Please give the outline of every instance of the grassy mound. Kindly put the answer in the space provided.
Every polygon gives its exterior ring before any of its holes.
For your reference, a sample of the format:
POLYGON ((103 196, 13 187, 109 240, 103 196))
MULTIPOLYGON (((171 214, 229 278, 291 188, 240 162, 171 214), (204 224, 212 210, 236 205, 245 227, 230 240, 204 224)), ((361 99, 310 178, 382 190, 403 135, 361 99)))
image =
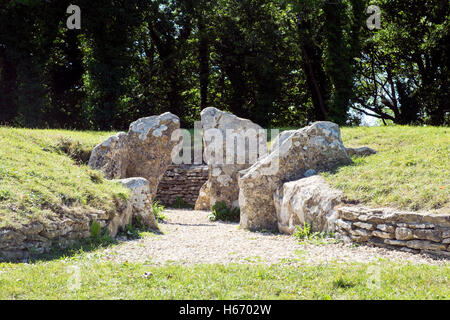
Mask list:
MULTIPOLYGON (((111 135, 111 132, 82 132, 62 130, 35 130, 0 127, 0 227, 23 225, 53 215, 61 214, 60 207, 79 208, 80 212, 90 208, 114 210, 114 197, 127 197, 128 191, 120 185, 104 179, 99 173, 88 168, 85 164, 93 147, 111 135)), ((354 201, 373 206, 387 206, 413 210, 428 210, 438 212, 450 212, 450 128, 394 126, 392 127, 372 127, 342 128, 342 137, 346 146, 353 147, 366 145, 380 151, 377 155, 361 158, 353 158, 355 164, 339 168, 336 172, 322 174, 331 185, 343 191, 348 201, 354 201)))
POLYGON ((35 221, 42 221, 53 215, 61 215, 64 210, 59 210, 63 207, 74 209, 81 214, 86 210, 92 208, 110 211, 115 210, 114 199, 128 197, 128 190, 119 184, 106 180, 99 172, 89 169, 86 165, 80 164, 92 148, 111 134, 104 132, 78 132, 59 130, 35 130, 0 127, 0 228, 7 227, 16 227, 35 221), (85 155, 77 160, 76 155, 85 155))
POLYGON ((329 183, 336 188, 343 190, 347 200, 360 202, 372 206, 387 206, 416 211, 425 210, 435 212, 450 212, 450 128, 438 127, 426 127, 394 126, 392 127, 368 127, 342 128, 341 132, 344 144, 348 147, 368 146, 377 150, 378 154, 367 157, 353 158, 355 164, 339 168, 336 172, 323 174, 329 183))

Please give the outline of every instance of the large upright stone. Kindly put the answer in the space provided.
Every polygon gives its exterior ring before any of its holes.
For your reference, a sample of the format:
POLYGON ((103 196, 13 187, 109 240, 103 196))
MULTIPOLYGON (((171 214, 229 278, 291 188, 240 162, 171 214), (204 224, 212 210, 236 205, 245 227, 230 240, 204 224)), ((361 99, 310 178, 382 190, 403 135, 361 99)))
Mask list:
POLYGON ((303 178, 309 169, 317 172, 331 170, 341 165, 350 164, 351 161, 343 144, 341 138, 339 126, 330 122, 316 122, 310 126, 290 132, 279 139, 279 145, 272 145, 270 154, 262 158, 249 168, 240 173, 239 184, 240 191, 239 202, 241 213, 241 227, 252 230, 263 229, 278 230, 277 217, 274 201, 274 193, 283 183, 303 178))
POLYGON ((333 189, 328 184, 321 176, 315 175, 314 176, 303 178, 298 180, 285 183, 275 192, 274 197, 278 223, 278 230, 283 233, 292 234, 295 230, 296 225, 301 226, 305 223, 309 224, 314 232, 334 232, 334 224, 337 219, 338 214, 336 207, 341 203, 342 191, 333 189))
POLYGON ((194 210, 209 210, 211 209, 210 200, 210 188, 209 183, 207 180, 202 186, 199 192, 199 194, 197 200, 196 199, 194 210))
POLYGON ((153 212, 152 203, 152 198, 150 192, 150 182, 144 178, 138 177, 135 178, 130 178, 117 180, 123 185, 130 190, 130 196, 128 201, 117 204, 117 211, 115 216, 111 218, 107 226, 109 233, 112 237, 116 236, 119 230, 123 230, 133 221, 133 217, 139 219, 141 224, 153 229, 159 229, 153 212))
POLYGON ((239 171, 247 168, 257 161, 259 155, 267 153, 266 136, 264 130, 258 125, 247 119, 240 118, 230 113, 226 112, 211 107, 204 109, 201 113, 201 120, 203 129, 204 151, 204 160, 208 164, 209 170, 208 189, 205 185, 204 191, 208 190, 209 196, 209 203, 212 207, 217 201, 225 201, 229 207, 239 207, 239 190, 237 176, 239 171))
POLYGON ((149 186, 152 199, 156 196, 157 187, 167 169, 172 162, 172 152, 178 141, 172 141, 172 133, 176 130, 180 128, 180 122, 178 117, 168 112, 161 115, 143 118, 131 123, 127 138, 127 143, 129 147, 128 158, 128 166, 126 172, 126 177, 144 177, 150 182, 149 186))
POLYGON ((107 179, 118 179, 126 177, 126 170, 128 166, 128 153, 127 134, 124 132, 120 132, 110 137, 95 147, 91 153, 91 155, 88 164, 91 168, 102 171, 107 179))
POLYGON ((176 130, 180 128, 180 122, 178 117, 168 112, 161 115, 148 117, 139 119, 131 124, 128 133, 121 132, 109 138, 105 141, 95 147, 91 154, 89 162, 89 166, 94 169, 101 170, 107 179, 122 179, 134 177, 143 177, 149 181, 149 192, 152 199, 155 198, 157 187, 165 172, 172 161, 172 152, 178 141, 172 141, 172 133, 176 130))

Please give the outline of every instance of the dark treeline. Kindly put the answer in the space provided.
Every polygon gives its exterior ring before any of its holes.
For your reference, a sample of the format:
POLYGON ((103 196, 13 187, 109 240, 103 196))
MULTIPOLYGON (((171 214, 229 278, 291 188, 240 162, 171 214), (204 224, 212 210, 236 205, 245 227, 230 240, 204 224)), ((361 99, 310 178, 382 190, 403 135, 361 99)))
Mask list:
POLYGON ((265 126, 300 126, 316 120, 329 120, 341 124, 358 124, 362 114, 373 115, 385 123, 445 125, 449 123, 449 30, 449 0, 329 0, 161 0, 157 1, 143 0, 2 0, 0 7, 0 123, 17 126, 89 129, 125 129, 130 122, 140 117, 171 111, 181 117, 183 126, 190 127, 204 107, 212 106, 227 110, 265 126), (81 8, 81 30, 68 30, 66 9, 72 2, 81 8), (371 3, 381 7, 381 30, 371 30, 366 26, 367 8, 371 3))

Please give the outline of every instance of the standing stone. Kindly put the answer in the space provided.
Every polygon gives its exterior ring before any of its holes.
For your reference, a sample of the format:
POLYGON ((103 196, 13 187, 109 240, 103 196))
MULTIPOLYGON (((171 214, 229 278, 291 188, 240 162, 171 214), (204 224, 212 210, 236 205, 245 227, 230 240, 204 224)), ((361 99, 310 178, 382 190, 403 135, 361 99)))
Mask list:
POLYGON ((330 232, 334 231, 334 223, 337 217, 337 212, 334 208, 341 203, 342 192, 329 187, 325 180, 319 176, 313 176, 311 177, 285 183, 275 192, 274 197, 278 223, 278 230, 283 233, 293 234, 296 225, 303 226, 304 223, 311 224, 313 232, 330 232))
POLYGON ((196 200, 194 209, 197 210, 210 210, 211 207, 210 202, 210 186, 209 181, 206 181, 202 186, 199 192, 199 194, 197 200, 196 200))
POLYGON ((153 200, 156 195, 157 187, 167 169, 172 162, 172 151, 179 141, 172 141, 172 133, 176 130, 180 128, 180 122, 178 117, 168 112, 158 116, 154 116, 143 118, 131 123, 127 139, 127 143, 129 147, 128 158, 128 166, 126 172, 126 177, 143 177, 149 181, 150 194, 153 200))
POLYGON ((239 181, 240 192, 239 201, 241 212, 241 227, 252 230, 262 229, 277 230, 277 216, 274 201, 274 193, 283 183, 301 178, 310 168, 318 172, 331 170, 341 165, 350 164, 351 161, 342 142, 339 126, 330 122, 316 122, 310 126, 292 132, 284 138, 279 146, 272 146, 271 153, 261 159, 245 171, 241 171, 239 181))
POLYGON ((131 124, 128 133, 121 132, 109 138, 95 147, 91 154, 89 165, 92 169, 96 169, 102 171, 107 179, 122 179, 121 183, 131 190, 130 200, 117 203, 116 215, 108 222, 108 229, 111 236, 115 236, 119 230, 131 222, 133 217, 139 217, 142 223, 151 228, 157 228, 156 220, 152 211, 152 202, 156 195, 158 185, 168 167, 172 162, 172 151, 179 141, 172 141, 172 133, 180 127, 179 118, 168 112, 161 115, 148 117, 139 119, 131 124))
MULTIPOLYGON (((219 201, 225 201, 228 206, 233 208, 239 206, 239 201, 238 172, 247 168, 257 161, 259 155, 267 152, 266 138, 265 131, 258 125, 249 120, 238 117, 230 113, 222 111, 212 107, 204 109, 201 113, 201 120, 203 129, 204 153, 204 158, 209 168, 208 188, 209 190, 209 205, 212 206, 219 201), (227 145, 227 139, 231 139, 227 145)), ((206 191, 206 187, 202 190, 206 191)))
POLYGON ((101 170, 107 179, 123 179, 133 177, 143 177, 149 181, 150 194, 152 199, 155 198, 157 187, 165 172, 172 161, 172 151, 178 142, 171 139, 172 133, 180 127, 180 122, 178 117, 168 112, 161 115, 148 117, 139 119, 131 124, 128 133, 121 132, 109 138, 105 141, 95 147, 91 154, 89 162, 89 166, 94 169, 101 170))
POLYGON ((149 181, 144 178, 136 178, 131 178, 118 180, 131 191, 129 200, 131 204, 132 208, 132 218, 138 218, 142 224, 153 229, 158 229, 157 223, 155 217, 153 213, 152 200, 150 189, 150 185, 149 181))
POLYGON ((91 153, 88 165, 92 168, 102 171, 107 179, 119 179, 126 176, 126 170, 128 166, 128 155, 127 134, 123 132, 120 132, 110 137, 95 147, 91 153))

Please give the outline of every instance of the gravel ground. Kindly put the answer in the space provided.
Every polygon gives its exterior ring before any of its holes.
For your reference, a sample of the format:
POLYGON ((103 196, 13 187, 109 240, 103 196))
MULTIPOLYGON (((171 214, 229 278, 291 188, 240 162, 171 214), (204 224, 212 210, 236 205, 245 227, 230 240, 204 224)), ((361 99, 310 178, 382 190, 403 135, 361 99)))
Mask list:
POLYGON ((183 210, 176 210, 166 209, 166 221, 159 224, 162 234, 152 234, 141 239, 122 242, 117 246, 106 249, 102 254, 102 259, 123 262, 143 262, 154 265, 169 264, 173 263, 188 265, 206 263, 211 264, 218 263, 222 264, 231 263, 261 263, 270 264, 283 262, 289 264, 317 264, 329 262, 364 262, 376 261, 381 258, 393 261, 441 265, 450 263, 448 261, 436 260, 427 256, 366 246, 357 246, 339 243, 307 244, 299 244, 293 237, 286 235, 246 231, 240 229, 237 223, 212 222, 207 219, 208 212, 183 210))

